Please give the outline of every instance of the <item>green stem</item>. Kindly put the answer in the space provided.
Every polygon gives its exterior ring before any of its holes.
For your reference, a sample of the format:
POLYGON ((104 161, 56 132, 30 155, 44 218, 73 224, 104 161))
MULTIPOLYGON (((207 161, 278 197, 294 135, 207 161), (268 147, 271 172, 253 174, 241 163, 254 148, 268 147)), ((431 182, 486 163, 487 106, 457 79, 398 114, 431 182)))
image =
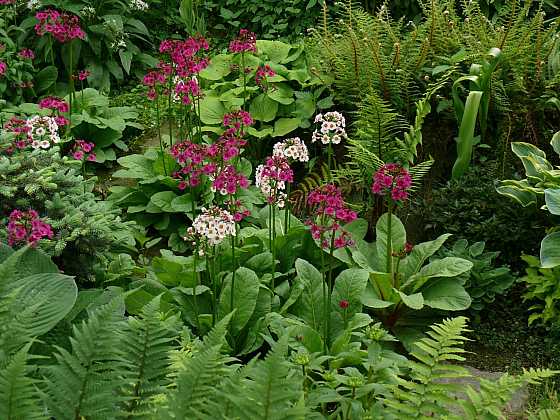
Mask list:
MULTIPOLYGON (((216 322, 217 318, 217 284, 213 275, 212 265, 209 258, 208 254, 208 250, 206 250, 206 265, 210 283, 212 286, 212 326, 214 326, 216 322)), ((213 251, 213 257, 215 254, 213 251)), ((215 251, 215 246, 214 249, 215 251)))
POLYGON ((170 144, 171 147, 173 144, 173 120, 172 116, 173 112, 172 107, 172 78, 170 74, 170 77, 168 87, 168 112, 167 112, 169 128, 170 144))
POLYGON ((272 297, 274 300, 275 286, 275 268, 276 256, 275 241, 276 237, 275 220, 275 211, 276 207, 274 204, 272 207, 272 223, 271 227, 272 235, 271 249, 272 253, 272 258, 271 281, 271 285, 272 297))
POLYGON ((332 268, 330 265, 333 259, 334 249, 335 233, 333 230, 331 238, 329 254, 330 256, 328 276, 328 300, 326 312, 327 314, 327 331, 330 335, 331 322, 330 315, 330 309, 332 305, 333 282, 332 275, 332 268))
POLYGON ((53 39, 51 35, 49 35, 49 46, 51 61, 51 65, 54 66, 55 66, 54 52, 54 46, 53 39))
POLYGON ((287 183, 286 197, 284 205, 284 234, 287 235, 289 229, 290 217, 289 218, 290 210, 289 199, 291 188, 291 184, 287 183))
POLYGON ((195 311, 196 320, 195 323, 197 328, 200 334, 200 321, 198 304, 197 299, 197 289, 200 282, 199 278, 199 274, 197 270, 198 257, 198 253, 199 249, 198 244, 195 246, 194 255, 193 273, 196 282, 193 291, 193 300, 195 311))
POLYGON ((234 299, 235 283, 236 271, 235 250, 235 236, 231 237, 232 259, 233 270, 232 273, 231 289, 230 298, 230 311, 233 311, 234 305, 234 299))
POLYGON ((393 271, 392 244, 392 202, 391 198, 388 198, 388 209, 387 232, 387 241, 386 264, 386 272, 392 275, 393 271))
POLYGON ((328 326, 327 319, 328 315, 327 300, 327 286, 325 272, 326 270, 324 258, 324 252, 322 246, 324 235, 325 234, 321 233, 319 247, 320 245, 321 261, 322 289, 323 295, 323 328, 323 341, 324 339, 323 347, 324 353, 327 354, 328 348, 327 341, 328 343, 328 326))
POLYGON ((245 62, 245 54, 243 51, 241 54, 241 58, 242 66, 241 70, 243 77, 243 102, 242 109, 245 110, 246 100, 246 88, 247 84, 246 81, 245 62))
POLYGON ((155 100, 156 104, 156 114, 158 130, 158 136, 160 148, 160 150, 162 157, 162 163, 164 171, 164 173, 167 177, 167 171, 165 162, 165 158, 163 144, 161 130, 160 108, 159 105, 159 91, 158 93, 157 91, 155 100))
MULTIPOLYGON (((69 44, 69 81, 70 93, 69 110, 69 114, 70 128, 72 125, 72 120, 73 104, 73 100, 75 89, 73 75, 73 44, 72 40, 69 44)), ((70 129, 67 132, 69 136, 71 130, 70 129)))

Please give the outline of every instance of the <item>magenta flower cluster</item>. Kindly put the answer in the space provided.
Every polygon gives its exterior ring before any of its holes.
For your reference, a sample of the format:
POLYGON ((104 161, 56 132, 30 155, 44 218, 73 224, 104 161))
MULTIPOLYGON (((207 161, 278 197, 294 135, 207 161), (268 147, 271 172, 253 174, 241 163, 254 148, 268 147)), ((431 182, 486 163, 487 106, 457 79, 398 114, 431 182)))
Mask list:
POLYGON ((259 66, 256 72, 255 79, 256 84, 261 87, 264 91, 268 90, 268 82, 267 77, 271 77, 275 75, 277 75, 267 63, 265 66, 259 66))
POLYGON ((294 174, 286 157, 282 155, 278 156, 267 157, 264 165, 259 165, 256 171, 256 184, 260 189, 269 204, 276 205, 281 208, 284 207, 287 196, 284 191, 287 183, 292 183, 294 179, 294 174))
POLYGON ((182 168, 173 174, 174 178, 180 179, 178 187, 181 191, 189 187, 194 187, 200 184, 202 175, 210 176, 216 172, 217 166, 212 162, 206 162, 208 157, 207 146, 187 141, 175 144, 171 148, 170 153, 182 168))
POLYGON ((208 66, 209 62, 208 57, 203 54, 209 49, 208 42, 202 37, 191 37, 185 40, 175 40, 169 39, 165 40, 160 43, 159 51, 163 54, 163 59, 158 63, 157 68, 148 72, 143 79, 143 84, 148 87, 148 99, 153 100, 157 97, 161 90, 164 94, 169 94, 171 89, 176 96, 180 97, 184 104, 191 104, 193 99, 201 95, 201 91, 195 76, 208 66))
POLYGON ((11 246, 28 244, 33 247, 36 246, 39 241, 44 238, 52 239, 53 233, 51 226, 40 219, 38 214, 35 210, 31 209, 27 211, 16 210, 12 211, 9 217, 7 228, 8 232, 8 244, 11 246))
POLYGON ((69 112, 69 104, 61 98, 51 96, 41 99, 38 106, 42 109, 49 109, 53 111, 55 115, 55 121, 58 126, 65 126, 69 124, 69 120, 60 114, 69 112))
POLYGON ((6 149, 6 154, 12 154, 16 150, 22 150, 26 148, 30 143, 28 136, 28 132, 32 129, 26 124, 26 120, 13 116, 4 124, 4 129, 14 135, 14 139, 11 146, 6 149))
POLYGON ((37 12, 35 16, 39 22, 35 25, 35 30, 38 36, 42 36, 48 33, 52 35, 58 42, 65 43, 71 41, 74 39, 85 39, 86 34, 79 25, 79 19, 77 16, 64 12, 60 12, 53 9, 48 9, 37 12))
POLYGON ((96 155, 92 152, 96 144, 82 140, 75 140, 74 149, 72 155, 74 159, 81 161, 87 161, 94 162, 96 159, 96 155))
POLYGON ((229 45, 229 51, 232 53, 257 52, 256 43, 256 34, 246 29, 241 29, 239 32, 238 37, 231 41, 229 45))
POLYGON ((33 60, 35 57, 35 55, 33 51, 29 49, 22 49, 18 54, 19 57, 23 59, 28 59, 33 60))
POLYGON ((319 223, 312 221, 306 222, 310 227, 313 238, 317 240, 323 238, 322 247, 326 249, 330 248, 332 241, 332 246, 337 249, 353 245, 353 241, 349 233, 342 228, 341 224, 351 222, 357 218, 357 213, 349 209, 344 202, 341 191, 335 184, 326 184, 316 189, 309 194, 308 199, 308 204, 312 209, 316 220, 318 219, 319 223))
POLYGON ((7 71, 8 67, 6 63, 5 62, 0 60, 0 76, 4 76, 7 71))
POLYGON ((398 164, 394 163, 389 163, 384 165, 374 174, 373 178, 372 193, 380 195, 389 195, 393 201, 405 201, 408 197, 408 191, 412 185, 412 179, 408 171, 398 164))

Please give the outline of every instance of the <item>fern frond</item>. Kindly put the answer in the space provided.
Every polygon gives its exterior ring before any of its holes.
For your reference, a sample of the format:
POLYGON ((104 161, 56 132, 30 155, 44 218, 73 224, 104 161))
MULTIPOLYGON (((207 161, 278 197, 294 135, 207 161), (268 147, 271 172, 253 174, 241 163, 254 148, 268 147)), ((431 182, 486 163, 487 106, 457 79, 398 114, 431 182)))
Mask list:
POLYGON ((175 348, 173 344, 176 340, 181 323, 177 315, 166 317, 160 311, 160 297, 156 297, 152 301, 145 305, 139 318, 130 318, 123 330, 119 332, 119 348, 121 349, 119 370, 123 372, 121 381, 122 385, 119 393, 125 400, 122 404, 121 416, 128 418, 149 417, 153 410, 152 399, 157 395, 163 393, 168 382, 167 375, 170 362, 168 353, 175 348))
POLYGON ((29 371, 33 367, 27 364, 31 357, 28 354, 31 342, 20 350, 9 360, 5 366, 0 365, 0 418, 10 420, 27 420, 40 419, 44 418, 41 412, 36 385, 38 381, 30 376, 29 371))
POLYGON ((306 414, 305 408, 298 404, 303 397, 303 378, 298 370, 293 369, 286 359, 288 348, 288 336, 286 335, 276 342, 264 361, 257 362, 249 374, 248 380, 244 382, 243 387, 237 394, 230 397, 238 410, 237 418, 278 420, 295 419, 304 419, 306 414))
POLYGON ((58 346, 55 356, 58 364, 46 367, 47 375, 46 379, 47 393, 46 401, 50 414, 58 420, 83 418, 100 419, 111 418, 110 413, 116 412, 118 399, 115 390, 117 384, 118 336, 115 332, 122 328, 123 312, 124 305, 122 295, 96 310, 87 320, 78 326, 74 326, 71 340, 72 353, 58 346))

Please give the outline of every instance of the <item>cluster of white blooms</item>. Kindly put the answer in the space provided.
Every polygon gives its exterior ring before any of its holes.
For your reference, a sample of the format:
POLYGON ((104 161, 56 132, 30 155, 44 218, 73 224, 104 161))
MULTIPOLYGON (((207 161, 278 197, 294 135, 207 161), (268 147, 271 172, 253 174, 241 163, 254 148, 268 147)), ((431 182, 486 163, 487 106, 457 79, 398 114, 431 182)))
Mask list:
POLYGON ((40 6, 40 1, 38 0, 29 0, 26 5, 28 9, 33 10, 34 10, 40 6))
POLYGON ((262 164, 257 167, 255 177, 256 186, 259 188, 270 204, 276 204, 280 209, 284 207, 287 194, 283 192, 286 188, 285 182, 280 180, 275 179, 265 174, 265 165, 262 164))
POLYGON ((36 115, 30 118, 26 122, 26 126, 29 129, 27 133, 28 137, 31 142, 31 146, 35 149, 47 149, 51 146, 51 142, 55 144, 60 142, 60 138, 58 132, 59 127, 54 117, 36 115))
POLYGON ((309 162, 309 155, 308 150, 305 144, 299 137, 295 137, 276 143, 273 148, 273 156, 283 156, 294 161, 305 162, 309 162))
POLYGON ((122 34, 120 38, 115 39, 111 44, 110 47, 112 50, 116 51, 121 48, 126 48, 127 45, 126 42, 124 34, 122 34))
POLYGON ((348 138, 345 129, 345 117, 340 113, 335 111, 333 112, 328 112, 324 114, 318 114, 315 119, 315 124, 321 123, 320 129, 314 131, 312 138, 312 142, 320 141, 324 144, 339 144, 342 140, 348 138))
POLYGON ((96 14, 96 9, 92 6, 84 6, 86 7, 82 8, 81 13, 83 17, 94 17, 96 14))
POLYGON ((129 5, 132 10, 144 11, 148 9, 149 7, 148 3, 142 0, 131 0, 129 5))
POLYGON ((218 245, 228 236, 236 236, 236 230, 234 216, 229 212, 216 206, 214 206, 208 209, 202 208, 202 213, 195 218, 192 226, 187 229, 187 236, 183 239, 188 240, 193 240, 200 239, 205 243, 211 246, 218 245))

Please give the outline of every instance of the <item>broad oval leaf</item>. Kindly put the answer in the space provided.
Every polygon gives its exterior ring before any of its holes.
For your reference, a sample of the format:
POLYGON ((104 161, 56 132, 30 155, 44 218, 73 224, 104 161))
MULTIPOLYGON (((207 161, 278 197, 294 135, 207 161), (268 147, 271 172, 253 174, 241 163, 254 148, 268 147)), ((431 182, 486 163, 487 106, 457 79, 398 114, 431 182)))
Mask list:
POLYGON ((541 243, 540 255, 541 265, 544 268, 552 268, 560 265, 560 232, 553 232, 544 238, 541 243))
POLYGON ((241 267, 236 270, 235 283, 233 289, 233 309, 231 306, 232 282, 232 274, 230 273, 225 279, 223 288, 220 296, 218 312, 219 318, 223 318, 233 310, 235 311, 230 324, 231 331, 235 335, 239 333, 247 323, 253 314, 257 303, 260 285, 260 281, 254 271, 244 267, 241 267))
POLYGON ((471 299, 469 295, 458 280, 450 278, 451 279, 443 279, 435 281, 423 290, 422 293, 425 305, 435 309, 454 311, 466 310, 470 307, 471 299))

